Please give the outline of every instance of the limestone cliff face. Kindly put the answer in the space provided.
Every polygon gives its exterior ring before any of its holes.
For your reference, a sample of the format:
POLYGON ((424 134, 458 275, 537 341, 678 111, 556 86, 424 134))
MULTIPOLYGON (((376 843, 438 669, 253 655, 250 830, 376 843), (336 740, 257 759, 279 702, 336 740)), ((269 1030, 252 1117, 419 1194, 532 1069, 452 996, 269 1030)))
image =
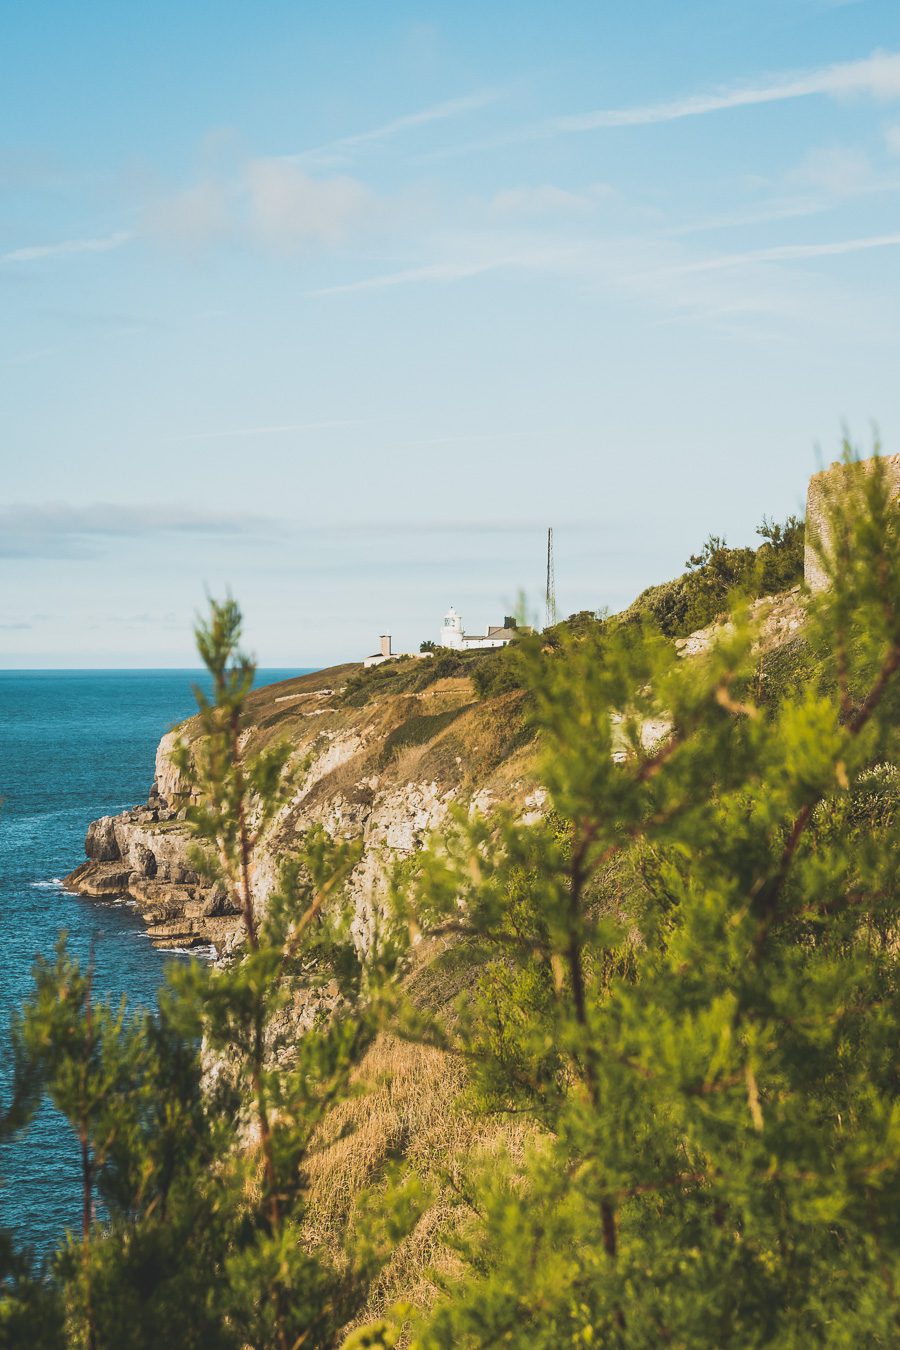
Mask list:
MULTIPOLYGON (((305 830, 318 823, 338 837, 362 840, 362 856, 349 882, 353 931, 365 947, 383 898, 390 861, 415 851, 442 823, 452 802, 508 800, 528 808, 534 789, 519 693, 477 702, 468 678, 442 679, 419 693, 379 694, 362 707, 349 707, 342 694, 347 680, 359 667, 348 665, 266 687, 250 696, 245 744, 254 751, 276 740, 288 740, 295 763, 303 765, 299 788, 267 832, 253 879, 258 903, 264 904, 276 881, 279 861, 305 830)), ((190 744, 200 732, 193 718, 162 738, 157 752, 155 781, 146 805, 91 823, 85 843, 87 860, 65 880, 70 889, 104 900, 129 900, 139 906, 155 944, 173 947, 213 945, 218 953, 227 953, 238 939, 242 927, 223 886, 211 885, 190 866, 190 835, 183 820, 190 790, 171 761, 172 749, 181 737, 190 744)))

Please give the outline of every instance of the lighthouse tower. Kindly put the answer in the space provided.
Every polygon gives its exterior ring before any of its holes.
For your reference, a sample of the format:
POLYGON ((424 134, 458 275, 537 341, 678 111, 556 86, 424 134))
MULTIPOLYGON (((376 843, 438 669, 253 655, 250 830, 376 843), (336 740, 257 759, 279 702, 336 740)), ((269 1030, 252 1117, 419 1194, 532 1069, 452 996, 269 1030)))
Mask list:
POLYGON ((439 638, 439 645, 454 649, 463 649, 463 631, 461 618, 452 605, 444 617, 439 638))

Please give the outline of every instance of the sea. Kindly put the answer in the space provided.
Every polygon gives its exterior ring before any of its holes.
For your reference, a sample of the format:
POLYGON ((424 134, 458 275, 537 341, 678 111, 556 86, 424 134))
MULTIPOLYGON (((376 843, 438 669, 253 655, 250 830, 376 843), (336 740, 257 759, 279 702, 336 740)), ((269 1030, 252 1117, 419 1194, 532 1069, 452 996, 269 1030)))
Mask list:
MULTIPOLYGON (((32 987, 32 966, 38 954, 52 958, 59 932, 66 931, 70 950, 86 963, 93 946, 96 995, 126 996, 130 1008, 152 1007, 169 961, 203 959, 187 953, 161 953, 150 944, 138 913, 126 904, 94 901, 64 892, 60 879, 84 859, 84 837, 89 821, 145 802, 153 778, 156 746, 164 733, 195 710, 193 684, 209 690, 205 674, 189 670, 0 671, 0 1112, 8 1101, 12 1076, 8 1020, 32 987)), ((0 1225, 42 1260, 80 1220, 80 1184, 78 1144, 66 1120, 46 1101, 23 1133, 0 1145, 0 1225)), ((257 672, 257 685, 273 683, 305 671, 264 669, 257 672)))

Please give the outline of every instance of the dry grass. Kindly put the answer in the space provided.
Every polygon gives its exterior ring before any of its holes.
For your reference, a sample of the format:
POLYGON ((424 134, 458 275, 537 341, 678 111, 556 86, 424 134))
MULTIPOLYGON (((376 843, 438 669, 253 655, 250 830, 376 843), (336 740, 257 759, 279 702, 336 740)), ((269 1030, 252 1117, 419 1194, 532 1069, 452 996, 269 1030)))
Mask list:
POLYGON ((420 697, 423 701, 436 700, 450 701, 454 704, 469 703, 477 697, 473 682, 469 676, 456 676, 439 679, 421 691, 420 697))
POLYGON ((421 762, 429 747, 425 744, 404 747, 395 751, 391 774, 399 782, 423 781, 423 776, 420 771, 421 762))
POLYGON ((308 1170, 311 1192, 310 1219, 319 1240, 338 1246, 355 1195, 380 1179, 388 1162, 401 1157, 425 1171, 438 1158, 446 1158, 461 1128, 455 1104, 464 1082, 454 1060, 443 1051, 383 1035, 373 1044, 356 1074, 357 1094, 342 1102, 330 1113, 308 1170))
POLYGON ((459 1060, 441 1050, 383 1035, 372 1046, 356 1074, 359 1094, 341 1103, 330 1113, 307 1169, 309 1186, 308 1233, 310 1242, 323 1245, 340 1264, 347 1227, 361 1192, 380 1186, 390 1164, 400 1161, 425 1181, 433 1198, 412 1229, 396 1247, 371 1288, 359 1322, 375 1319, 400 1300, 422 1309, 432 1304, 443 1284, 458 1272, 459 1260, 447 1240, 470 1216, 457 1191, 467 1156, 502 1151, 520 1157, 523 1148, 524 1128, 515 1121, 472 1116, 459 1102, 466 1078, 459 1060))
POLYGON ((371 771, 371 751, 364 747, 351 757, 338 764, 314 784, 302 799, 301 808, 304 813, 324 803, 328 803, 339 797, 353 797, 357 790, 361 780, 367 777, 371 771))
MULTIPOLYGON (((460 1056, 384 1033, 374 1042, 355 1075, 356 1095, 338 1104, 328 1115, 308 1165, 308 1238, 324 1246, 338 1265, 343 1261, 348 1225, 354 1221, 362 1193, 377 1194, 397 1165, 421 1178, 431 1199, 410 1232, 398 1243, 370 1289, 357 1323, 376 1319, 400 1300, 422 1310, 432 1304, 444 1285, 459 1275, 459 1260, 450 1241, 473 1216, 460 1197, 468 1158, 506 1154, 514 1160, 522 1158, 527 1130, 517 1118, 476 1116, 465 1105, 466 1070, 460 1056)), ((457 1001, 471 983, 474 957, 446 939, 423 943, 404 985, 413 1003, 451 1028, 457 1020, 457 1001)))

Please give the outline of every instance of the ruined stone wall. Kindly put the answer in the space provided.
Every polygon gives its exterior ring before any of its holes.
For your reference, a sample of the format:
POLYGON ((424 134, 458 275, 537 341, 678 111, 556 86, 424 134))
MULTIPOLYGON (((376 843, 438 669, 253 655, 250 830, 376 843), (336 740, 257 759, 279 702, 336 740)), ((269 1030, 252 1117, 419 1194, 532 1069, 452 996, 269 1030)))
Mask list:
MULTIPOLYGON (((827 549, 828 545, 827 517, 829 497, 839 490, 842 476, 846 476, 853 466, 836 463, 814 476, 809 481, 806 510, 807 539, 804 561, 804 576, 807 586, 814 592, 823 590, 827 584, 827 577, 815 552, 808 541, 815 534, 827 549)), ((886 467, 889 481, 896 496, 900 499, 900 454, 882 457, 882 462, 886 467)), ((872 459, 863 462, 863 469, 870 469, 876 461, 872 459)))

